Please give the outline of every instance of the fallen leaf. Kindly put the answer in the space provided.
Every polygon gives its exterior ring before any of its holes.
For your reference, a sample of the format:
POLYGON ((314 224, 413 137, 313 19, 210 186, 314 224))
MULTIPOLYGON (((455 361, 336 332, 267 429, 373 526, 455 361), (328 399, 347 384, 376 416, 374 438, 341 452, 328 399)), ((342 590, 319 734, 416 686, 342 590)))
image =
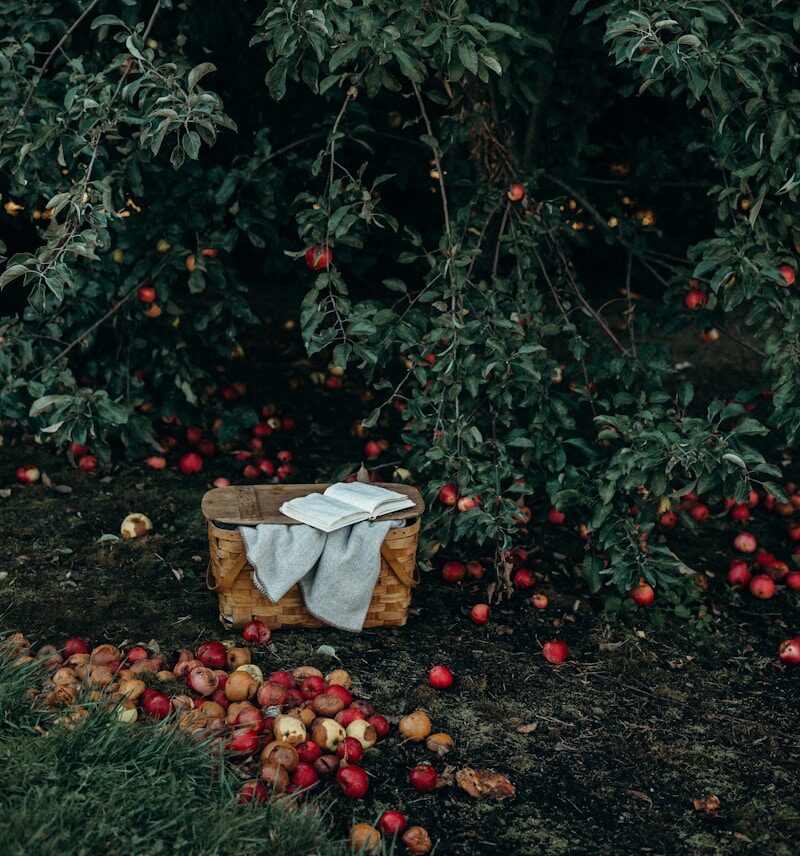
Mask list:
POLYGON ((0 498, 7 498, 11 496, 11 489, 9 488, 2 488, 4 489, 0 489, 0 498))
POLYGON ((337 659, 339 659, 337 656, 336 649, 329 645, 324 644, 317 647, 317 653, 326 656, 337 659))
POLYGON ((533 723, 522 725, 516 728, 516 732, 522 734, 528 734, 532 733, 538 729, 540 723, 536 722, 538 723, 533 723))
POLYGON ((718 811, 721 805, 719 798, 714 794, 707 794, 701 797, 693 799, 693 806, 696 811, 711 817, 719 817, 718 811))
POLYGON ((468 766, 455 773, 456 782, 459 787, 471 796, 477 799, 488 799, 501 800, 514 797, 516 792, 514 786, 507 777, 489 770, 477 770, 468 766))
POLYGON ((41 479, 44 486, 53 491, 64 494, 68 494, 72 492, 72 489, 69 485, 55 484, 51 479, 46 472, 42 472, 41 479))
POLYGON ((451 765, 446 765, 443 771, 437 775, 437 780, 436 787, 440 788, 454 785, 454 777, 455 767, 451 765))

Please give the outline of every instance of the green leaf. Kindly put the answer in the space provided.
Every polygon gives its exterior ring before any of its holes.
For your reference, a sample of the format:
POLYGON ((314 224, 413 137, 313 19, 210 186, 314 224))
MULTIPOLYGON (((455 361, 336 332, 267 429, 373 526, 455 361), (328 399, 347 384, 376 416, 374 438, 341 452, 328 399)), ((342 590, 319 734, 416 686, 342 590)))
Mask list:
POLYGON ((190 92, 194 89, 199 81, 206 75, 217 70, 217 68, 212 62, 204 62, 193 68, 189 73, 187 82, 188 88, 190 92))
POLYGON ((397 60, 401 71, 406 77, 416 83, 422 83, 424 78, 420 70, 417 65, 406 52, 398 48, 393 48, 393 53, 397 60))
POLYGON ((284 97, 286 89, 286 81, 288 69, 288 60, 281 58, 272 67, 267 74, 265 80, 271 95, 274 100, 279 101, 284 97))
POLYGON ((188 157, 193 160, 197 160, 198 158, 201 145, 201 141, 199 135, 194 131, 189 131, 182 137, 182 146, 188 157))

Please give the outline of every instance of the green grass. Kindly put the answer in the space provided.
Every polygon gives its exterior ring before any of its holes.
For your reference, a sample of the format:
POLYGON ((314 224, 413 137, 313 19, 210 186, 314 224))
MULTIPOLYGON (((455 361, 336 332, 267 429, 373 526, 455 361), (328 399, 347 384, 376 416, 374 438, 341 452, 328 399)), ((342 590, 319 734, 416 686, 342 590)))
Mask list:
POLYGON ((328 838, 328 818, 312 804, 305 806, 282 800, 262 806, 240 806, 234 801, 238 785, 236 771, 217 763, 208 747, 177 732, 170 724, 120 724, 109 714, 97 709, 73 731, 46 723, 46 736, 33 729, 42 718, 33 710, 27 694, 38 675, 29 668, 18 668, 0 655, 0 767, 4 787, 0 803, 0 852, 5 856, 32 856, 100 854, 167 854, 183 852, 208 856, 257 853, 266 856, 342 856, 351 849, 328 838))

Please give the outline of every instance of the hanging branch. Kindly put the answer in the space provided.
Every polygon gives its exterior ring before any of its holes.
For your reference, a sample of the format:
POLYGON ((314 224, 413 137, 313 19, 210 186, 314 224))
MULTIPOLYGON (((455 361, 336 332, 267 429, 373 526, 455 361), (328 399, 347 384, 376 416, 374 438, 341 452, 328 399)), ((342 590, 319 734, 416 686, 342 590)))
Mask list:
POLYGON ((559 186, 578 201, 592 217, 607 233, 612 235, 621 245, 634 254, 645 268, 665 287, 669 289, 669 283, 646 259, 633 245, 611 228, 599 212, 583 195, 578 193, 571 186, 554 176, 545 174, 546 178, 559 186))
POLYGON ((16 126, 18 121, 24 117, 37 88, 50 64, 60 49, 70 36, 80 25, 99 3, 101 0, 93 0, 66 31, 49 53, 47 55, 35 79, 31 84, 26 98, 12 122, 11 127, 12 131, 16 126))
MULTIPOLYGON (((442 205, 445 229, 449 247, 450 244, 450 222, 448 198, 444 181, 444 174, 439 153, 437 141, 436 145, 431 147, 433 154, 435 168, 437 172, 440 194, 442 205)), ((426 129, 427 135, 433 140, 435 139, 429 116, 425 107, 419 87, 416 82, 412 81, 414 91, 426 129)))
POLYGON ((637 358, 637 348, 635 336, 635 309, 632 298, 631 287, 632 261, 633 254, 628 250, 627 259, 625 288, 627 308, 625 313, 630 341, 631 352, 634 358, 637 358))

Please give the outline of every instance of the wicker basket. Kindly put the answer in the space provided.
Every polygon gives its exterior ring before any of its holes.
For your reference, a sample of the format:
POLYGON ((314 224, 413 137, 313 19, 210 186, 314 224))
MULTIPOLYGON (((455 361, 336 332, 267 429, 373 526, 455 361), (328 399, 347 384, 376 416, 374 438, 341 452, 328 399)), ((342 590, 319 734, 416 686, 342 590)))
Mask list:
MULTIPOLYGON (((265 523, 296 524, 277 510, 284 501, 313 492, 323 492, 327 485, 276 485, 220 488, 207 492, 203 498, 202 509, 208 524, 210 559, 207 577, 208 587, 218 593, 220 619, 227 628, 240 628, 251 619, 263 620, 271 629, 290 628, 316 628, 326 626, 307 611, 299 587, 294 585, 278 603, 270 602, 256 587, 241 536, 235 526, 265 523)), ((381 549, 381 569, 364 625, 364 628, 405 625, 413 587, 417 584, 416 555, 420 525, 419 517, 425 506, 417 490, 405 485, 388 484, 383 486, 402 492, 415 502, 414 507, 380 518, 406 520, 406 527, 388 531, 381 549)))

